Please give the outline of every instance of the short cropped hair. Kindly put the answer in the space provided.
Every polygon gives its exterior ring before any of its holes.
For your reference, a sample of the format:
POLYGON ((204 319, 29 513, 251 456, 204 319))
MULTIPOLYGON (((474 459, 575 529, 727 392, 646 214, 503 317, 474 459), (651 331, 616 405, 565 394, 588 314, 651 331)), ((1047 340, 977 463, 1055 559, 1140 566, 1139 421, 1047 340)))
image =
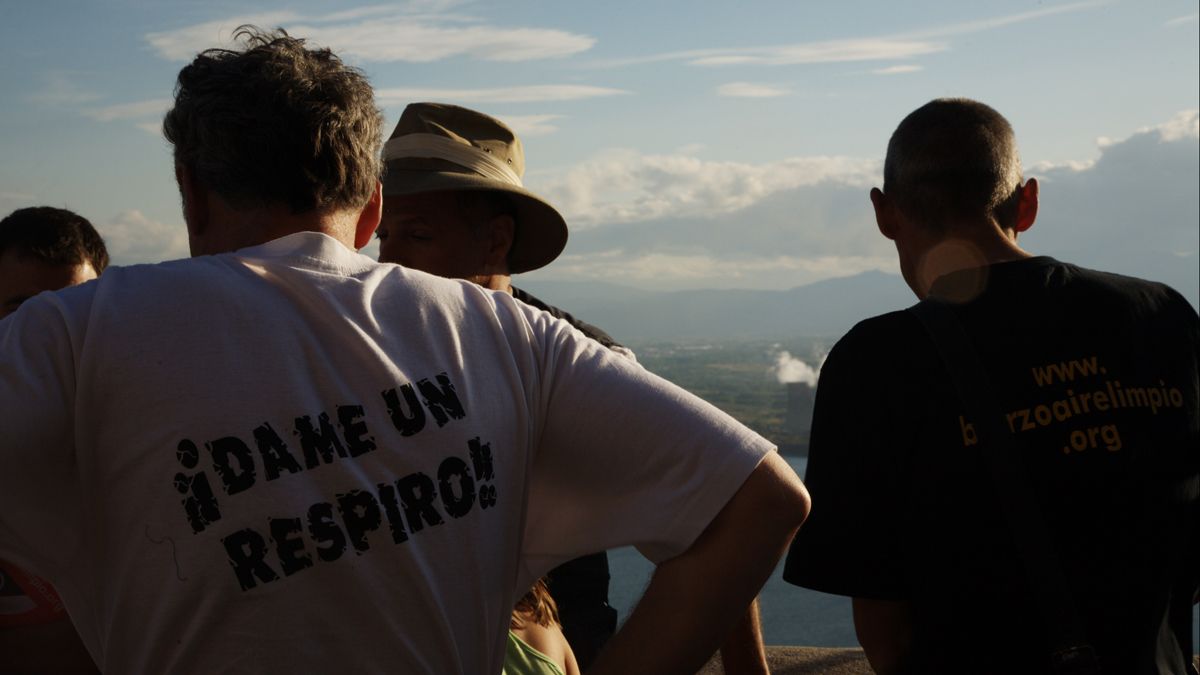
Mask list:
POLYGON ((964 221, 971 222, 991 215, 1004 227, 1014 226, 1022 174, 1013 128, 1001 114, 983 103, 963 98, 936 99, 911 113, 900 123, 889 141, 884 169, 884 191, 902 213, 934 231, 945 231, 964 221))
POLYGON ((0 221, 0 254, 12 249, 20 257, 29 258, 53 265, 80 265, 88 262, 99 276, 109 264, 109 256, 104 241, 87 219, 69 210, 45 206, 18 209, 0 221))
POLYGON ((212 49, 204 51, 180 71, 174 93, 174 105, 163 120, 163 134, 174 147, 175 161, 189 168, 196 178, 238 209, 285 204, 293 214, 361 207, 369 201, 381 172, 382 114, 375 104, 372 88, 363 73, 346 65, 328 49, 307 49, 304 40, 288 36, 282 29, 265 33, 252 26, 238 27, 234 37, 244 43, 245 50, 212 49))

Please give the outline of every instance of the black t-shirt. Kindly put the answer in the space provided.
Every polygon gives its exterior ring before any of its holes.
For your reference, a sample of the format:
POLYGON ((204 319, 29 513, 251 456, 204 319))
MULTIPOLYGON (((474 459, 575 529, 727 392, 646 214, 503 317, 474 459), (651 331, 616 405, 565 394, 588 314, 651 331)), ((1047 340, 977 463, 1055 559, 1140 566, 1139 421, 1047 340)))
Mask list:
MULTIPOLYGON (((1107 674, 1182 672, 1184 654, 1191 654, 1191 603, 1198 575, 1200 459, 1197 364, 1200 326, 1196 312, 1177 293, 1160 284, 1077 268, 1048 258, 1035 258, 986 267, 977 298, 955 306, 1022 447, 1025 466, 1089 639, 1099 651, 1107 674)), ((999 504, 1006 490, 994 485, 980 456, 977 440, 933 344, 914 315, 900 311, 865 320, 840 340, 825 362, 817 392, 806 480, 814 504, 789 553, 783 577, 794 584, 841 595, 908 601, 913 621, 913 673, 1042 673, 1050 652, 999 504)), ((980 280, 965 274, 940 278, 933 294, 950 295, 980 280)))
POLYGON ((619 348, 623 347, 600 328, 576 318, 571 314, 555 306, 549 304, 516 287, 512 287, 512 293, 515 298, 527 304, 547 312, 557 318, 565 320, 588 337, 598 342, 609 349, 619 348))

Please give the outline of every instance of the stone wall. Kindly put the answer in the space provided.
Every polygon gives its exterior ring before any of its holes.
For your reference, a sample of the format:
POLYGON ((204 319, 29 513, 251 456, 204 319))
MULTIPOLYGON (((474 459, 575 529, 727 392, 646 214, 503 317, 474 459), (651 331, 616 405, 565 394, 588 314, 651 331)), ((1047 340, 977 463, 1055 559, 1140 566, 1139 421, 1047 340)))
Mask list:
MULTIPOLYGON (((772 675, 869 675, 873 673, 861 649, 839 648, 823 648, 788 646, 767 646, 767 655, 772 675)), ((701 671, 699 675, 723 675, 719 654, 701 671)))

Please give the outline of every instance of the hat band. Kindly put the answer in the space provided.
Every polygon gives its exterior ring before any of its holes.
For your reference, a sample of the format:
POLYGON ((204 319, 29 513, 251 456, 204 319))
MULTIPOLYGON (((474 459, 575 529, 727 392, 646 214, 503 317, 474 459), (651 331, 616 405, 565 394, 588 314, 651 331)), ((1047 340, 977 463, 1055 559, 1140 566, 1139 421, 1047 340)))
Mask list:
POLYGON ((469 169, 485 177, 522 187, 522 180, 512 168, 492 155, 467 144, 455 141, 437 134, 415 133, 392 138, 384 144, 383 153, 384 161, 406 158, 428 158, 446 160, 469 169))

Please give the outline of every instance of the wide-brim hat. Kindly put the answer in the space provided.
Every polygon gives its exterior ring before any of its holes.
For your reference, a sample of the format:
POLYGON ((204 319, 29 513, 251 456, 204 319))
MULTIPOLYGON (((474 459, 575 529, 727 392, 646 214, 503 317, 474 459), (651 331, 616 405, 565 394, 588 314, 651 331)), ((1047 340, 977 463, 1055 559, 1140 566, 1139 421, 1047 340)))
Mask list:
POLYGON ((565 247, 568 235, 565 220, 550 204, 523 187, 524 159, 522 143, 515 133, 503 122, 482 113, 454 105, 424 102, 407 105, 383 152, 386 169, 383 181, 383 196, 459 190, 492 190, 508 193, 517 209, 517 221, 509 257, 509 271, 514 274, 543 267, 555 259, 565 247))

